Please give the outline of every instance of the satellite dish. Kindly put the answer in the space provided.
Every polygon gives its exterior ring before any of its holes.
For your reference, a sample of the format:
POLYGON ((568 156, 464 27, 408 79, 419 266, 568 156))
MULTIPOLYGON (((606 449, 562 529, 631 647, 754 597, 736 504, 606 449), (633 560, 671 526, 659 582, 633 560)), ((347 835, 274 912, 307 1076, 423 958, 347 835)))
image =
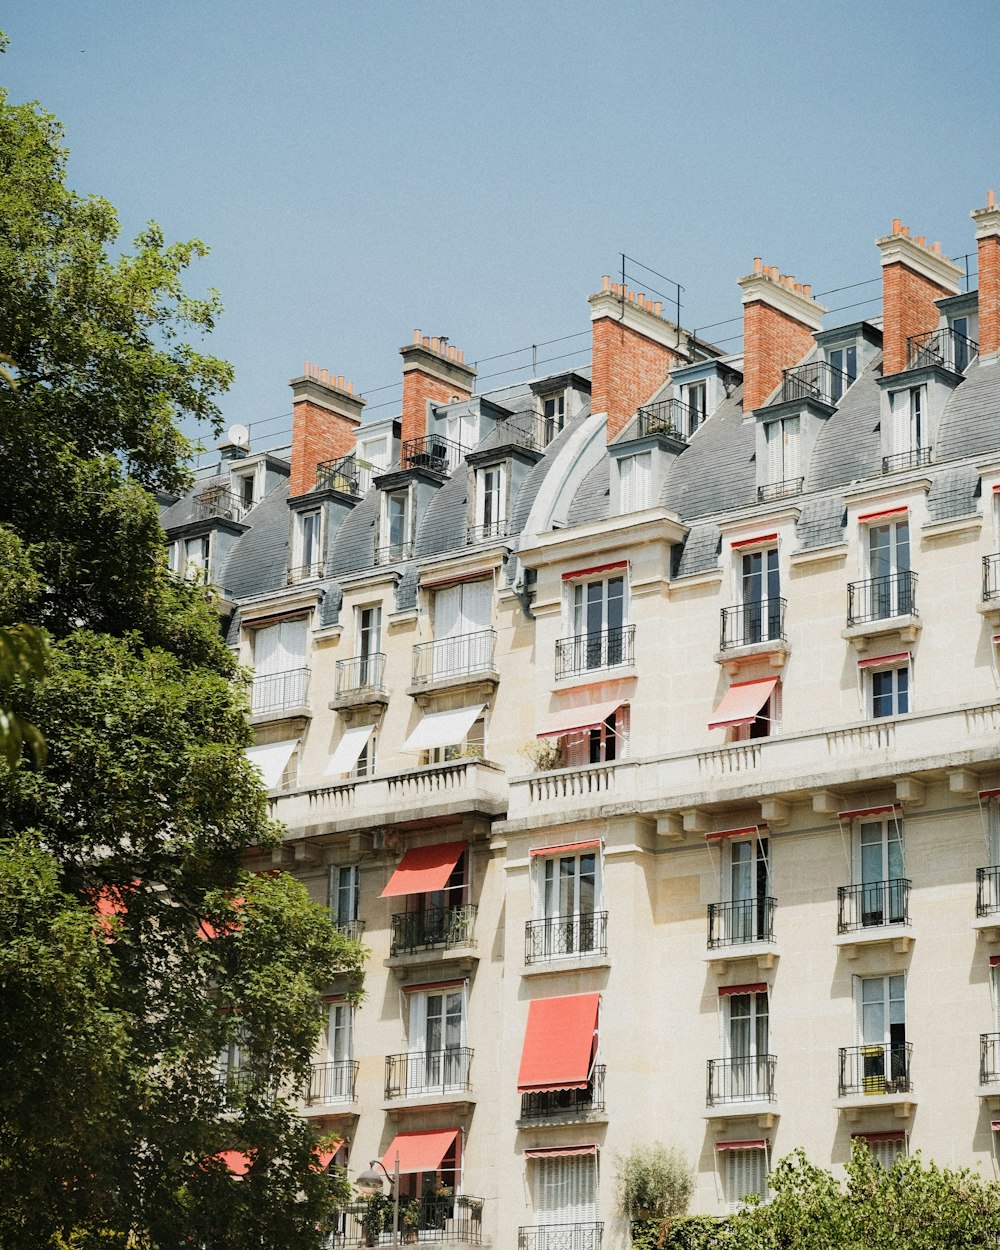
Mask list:
POLYGON ((238 424, 234 424, 228 428, 227 436, 230 443, 241 448, 249 448, 249 430, 244 426, 238 424))

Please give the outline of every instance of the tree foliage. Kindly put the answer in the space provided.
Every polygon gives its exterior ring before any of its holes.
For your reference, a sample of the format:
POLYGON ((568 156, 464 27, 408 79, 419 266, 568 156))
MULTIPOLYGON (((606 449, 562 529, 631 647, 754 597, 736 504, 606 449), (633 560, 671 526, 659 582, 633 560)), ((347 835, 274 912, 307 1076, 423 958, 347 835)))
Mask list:
POLYGON ((22 741, 0 760, 0 1238, 4 1250, 281 1247, 285 1250, 316 1248, 342 1183, 318 1167, 316 1131, 294 1109, 320 1031, 319 994, 335 976, 358 993, 363 951, 336 932, 327 914, 286 874, 249 875, 241 865, 248 849, 278 844, 263 789, 243 750, 251 741, 243 677, 222 641, 210 591, 178 580, 167 571, 154 490, 179 488, 187 479, 181 418, 218 419, 215 399, 231 370, 188 341, 213 328, 219 300, 191 297, 182 286, 186 267, 205 251, 201 243, 168 244, 154 223, 118 255, 116 214, 103 199, 78 197, 65 186, 66 158, 58 122, 35 105, 12 105, 0 90, 0 352, 13 363, 0 394, 0 699, 22 741), (220 1084, 216 1057, 233 1040, 250 1058, 238 1084, 220 1084), (48 748, 43 767, 20 761, 25 726, 34 726, 48 748), (229 1149, 246 1153, 250 1169, 237 1181, 221 1157, 229 1149))

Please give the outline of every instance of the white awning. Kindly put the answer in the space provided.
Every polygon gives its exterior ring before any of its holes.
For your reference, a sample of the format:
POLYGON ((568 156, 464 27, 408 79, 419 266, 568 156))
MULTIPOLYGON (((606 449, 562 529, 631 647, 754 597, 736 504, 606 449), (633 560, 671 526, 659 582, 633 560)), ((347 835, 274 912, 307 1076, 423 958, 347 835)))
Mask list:
POLYGON ((273 789, 277 784, 298 742, 298 738, 247 748, 246 755, 251 764, 255 765, 261 772, 266 789, 273 789))
POLYGON ((415 729, 406 740, 401 749, 404 753, 417 753, 435 748, 456 745, 463 741, 471 727, 483 711, 485 704, 478 705, 425 714, 415 729))
POLYGON ((371 725, 350 728, 346 730, 331 757, 324 771, 324 775, 341 775, 349 773, 353 769, 372 734, 376 726, 371 725))

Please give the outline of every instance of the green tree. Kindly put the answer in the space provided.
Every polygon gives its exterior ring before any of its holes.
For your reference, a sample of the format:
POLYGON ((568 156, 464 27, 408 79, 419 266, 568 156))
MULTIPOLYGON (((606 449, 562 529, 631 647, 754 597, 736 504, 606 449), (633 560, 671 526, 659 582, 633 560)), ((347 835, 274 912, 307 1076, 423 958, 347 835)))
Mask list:
POLYGON ((213 327, 218 297, 193 298, 182 286, 186 268, 205 251, 201 243, 167 244, 155 224, 118 255, 116 215, 105 201, 68 190, 61 127, 36 105, 12 104, 0 90, 0 342, 14 385, 0 385, 0 531, 0 706, 8 712, 7 735, 33 725, 48 748, 44 767, 17 766, 21 748, 0 751, 0 1239, 4 1248, 179 1247, 316 1247, 342 1185, 318 1165, 316 1133, 293 1106, 320 1030, 319 994, 337 974, 359 993, 363 950, 337 933, 325 912, 286 874, 251 875, 242 868, 248 851, 280 843, 259 778, 244 754, 251 741, 243 677, 222 641, 211 592, 178 580, 167 571, 154 491, 184 486, 189 448, 179 423, 194 416, 218 427, 217 395, 230 381, 230 368, 191 344, 213 327), (240 1082, 220 1083, 216 1056, 235 1039, 249 1058, 240 1082), (249 1166, 237 1179, 221 1156, 242 1151, 249 1166), (49 640, 45 664, 37 663, 41 629, 49 640))

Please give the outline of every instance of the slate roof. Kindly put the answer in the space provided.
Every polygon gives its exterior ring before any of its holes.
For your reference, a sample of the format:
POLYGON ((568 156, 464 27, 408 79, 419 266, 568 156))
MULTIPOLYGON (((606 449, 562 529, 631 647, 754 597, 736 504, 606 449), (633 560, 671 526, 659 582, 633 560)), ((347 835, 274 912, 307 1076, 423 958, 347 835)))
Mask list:
POLYGON ((805 470, 805 491, 823 490, 880 474, 882 454, 879 429, 880 395, 877 379, 881 372, 881 356, 878 356, 862 373, 844 395, 836 412, 828 418, 818 436, 811 456, 805 470))
POLYGON ((244 521, 250 528, 235 541, 227 559, 217 574, 217 581, 231 597, 238 599, 278 589, 286 583, 288 565, 289 511, 287 505, 289 486, 287 480, 269 493, 245 516, 244 521))
POLYGON ((661 506, 677 513, 684 522, 756 503, 755 460, 755 427, 752 421, 744 421, 741 402, 742 389, 741 385, 695 433, 685 450, 674 460, 667 473, 660 497, 661 506))
POLYGON ((536 498, 556 456, 574 432, 590 416, 590 405, 587 403, 576 418, 566 422, 563 429, 548 445, 545 456, 529 470, 511 510, 511 529, 514 534, 522 532, 536 498))
POLYGON ((942 417, 936 440, 935 457, 940 461, 965 457, 995 454, 1000 446, 1000 360, 994 358, 993 362, 984 367, 977 359, 971 363, 966 372, 965 379, 952 395, 942 417))

